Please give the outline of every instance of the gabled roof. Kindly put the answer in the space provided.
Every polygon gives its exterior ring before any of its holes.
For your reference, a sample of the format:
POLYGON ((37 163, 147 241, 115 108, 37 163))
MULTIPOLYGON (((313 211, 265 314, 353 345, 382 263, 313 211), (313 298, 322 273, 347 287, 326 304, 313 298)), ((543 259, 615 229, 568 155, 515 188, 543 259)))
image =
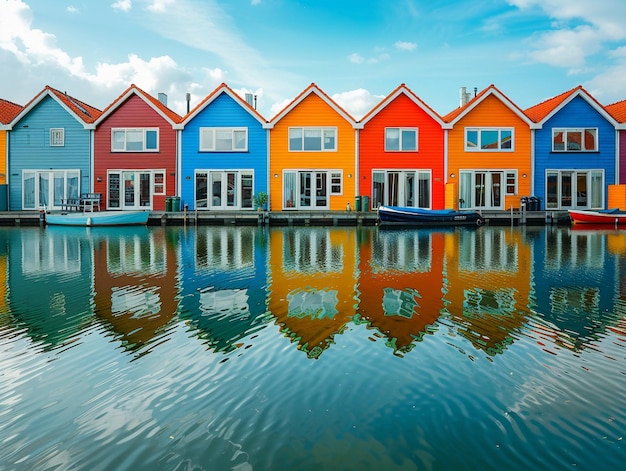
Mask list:
POLYGON ((0 129, 2 129, 2 125, 8 125, 23 108, 22 106, 0 98, 0 129))
POLYGON ((13 119, 10 124, 11 128, 47 97, 50 97, 59 103, 67 112, 75 117, 78 121, 82 122, 85 128, 88 128, 95 120, 99 118, 102 112, 96 108, 89 105, 65 93, 48 86, 46 86, 43 90, 27 103, 23 108, 13 119))
POLYGON ((131 97, 135 95, 142 99, 145 102, 156 112, 174 127, 182 121, 182 117, 170 109, 156 98, 145 92, 134 84, 131 84, 125 91, 108 106, 103 111, 101 115, 94 123, 95 127, 100 124, 131 97))
POLYGON ((598 101, 581 86, 578 86, 558 95, 543 101, 525 110, 525 112, 533 121, 541 126, 575 98, 580 97, 586 101, 601 115, 615 126, 617 125, 617 122, 598 101))
POLYGON ((610 104, 605 106, 605 110, 619 123, 626 123, 626 99, 618 102, 610 104))
POLYGON ((267 124, 267 120, 262 115, 256 111, 256 109, 238 95, 229 87, 224 83, 223 83, 207 96, 197 105, 185 115, 181 122, 183 127, 187 124, 204 109, 217 99, 220 95, 224 93, 228 95, 254 117, 260 123, 264 125, 267 124))
POLYGON ((404 84, 401 84, 364 116, 359 122, 364 125, 390 104, 400 95, 405 95, 432 118, 442 126, 445 125, 440 115, 427 105, 414 93, 404 84))
POLYGON ((342 108, 316 85, 315 83, 311 83, 308 87, 295 98, 281 111, 270 120, 269 124, 269 128, 273 128, 275 124, 296 107, 305 99, 310 95, 314 94, 321 98, 324 101, 335 111, 347 121, 355 128, 358 126, 354 118, 342 108))
POLYGON ((461 119, 469 113, 488 97, 492 95, 499 99, 502 103, 521 119, 525 122, 532 128, 536 127, 530 118, 526 115, 524 111, 520 108, 498 89, 495 85, 491 84, 480 92, 463 106, 460 107, 443 116, 443 120, 446 124, 443 128, 450 129, 461 119))

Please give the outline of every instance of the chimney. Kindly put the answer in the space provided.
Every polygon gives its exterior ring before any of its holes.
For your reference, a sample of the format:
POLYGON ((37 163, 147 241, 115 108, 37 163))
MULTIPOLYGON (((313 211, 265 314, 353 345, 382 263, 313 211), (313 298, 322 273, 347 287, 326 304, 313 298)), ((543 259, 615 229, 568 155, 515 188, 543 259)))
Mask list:
POLYGON ((187 112, 188 114, 190 110, 190 101, 191 97, 190 93, 186 93, 187 112))
POLYGON ((246 93, 245 96, 245 101, 252 107, 254 107, 253 98, 253 94, 249 93, 246 93))
POLYGON ((460 87, 460 107, 462 107, 466 105, 470 99, 470 93, 468 93, 466 87, 460 87))
POLYGON ((158 101, 161 103, 165 106, 167 106, 167 96, 165 93, 159 92, 158 95, 158 101))

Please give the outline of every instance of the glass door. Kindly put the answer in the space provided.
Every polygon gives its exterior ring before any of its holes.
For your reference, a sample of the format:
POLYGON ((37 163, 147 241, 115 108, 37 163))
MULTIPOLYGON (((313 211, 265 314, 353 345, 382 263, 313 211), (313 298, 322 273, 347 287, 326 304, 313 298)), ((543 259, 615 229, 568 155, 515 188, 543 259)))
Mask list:
POLYGON ((123 174, 124 201, 122 209, 133 209, 135 206, 136 197, 135 196, 135 172, 131 171, 124 171, 123 174))

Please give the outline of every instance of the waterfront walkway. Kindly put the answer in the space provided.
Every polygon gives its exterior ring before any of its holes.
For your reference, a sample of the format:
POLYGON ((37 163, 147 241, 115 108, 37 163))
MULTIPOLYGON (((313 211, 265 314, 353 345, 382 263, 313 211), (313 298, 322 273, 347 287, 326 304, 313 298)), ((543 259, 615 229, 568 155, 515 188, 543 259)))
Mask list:
MULTIPOLYGON (((151 211, 148 225, 255 225, 292 226, 373 226, 379 224, 377 211, 366 212, 346 211, 179 211, 175 212, 151 211)), ((570 224, 570 219, 567 211, 481 211, 487 225, 555 225, 570 224)), ((0 225, 7 226, 38 225, 43 224, 42 215, 39 211, 5 211, 0 213, 0 225)))

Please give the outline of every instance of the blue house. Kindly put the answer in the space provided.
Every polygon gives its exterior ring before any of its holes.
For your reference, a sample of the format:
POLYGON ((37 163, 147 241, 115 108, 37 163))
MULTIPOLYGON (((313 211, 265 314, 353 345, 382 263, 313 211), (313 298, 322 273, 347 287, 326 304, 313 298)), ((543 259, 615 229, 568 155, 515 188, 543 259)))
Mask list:
POLYGON ((102 112, 62 92, 47 86, 33 98, 9 124, 10 129, 8 151, 9 210, 60 209, 62 199, 79 197, 81 193, 90 192, 92 188, 93 146, 93 123, 102 112))
POLYGON ((251 104, 241 98, 226 85, 222 84, 186 115, 181 124, 181 151, 179 156, 180 194, 182 205, 187 205, 189 209, 221 211, 254 209, 254 196, 260 192, 268 193, 268 132, 266 128, 267 122, 254 108, 251 104))
POLYGON ((608 185, 616 183, 616 121, 583 87, 579 86, 564 93, 529 108, 525 112, 539 127, 534 132, 534 159, 533 184, 534 194, 541 198, 540 209, 551 210, 586 209, 598 209, 606 207, 608 195, 608 185))

